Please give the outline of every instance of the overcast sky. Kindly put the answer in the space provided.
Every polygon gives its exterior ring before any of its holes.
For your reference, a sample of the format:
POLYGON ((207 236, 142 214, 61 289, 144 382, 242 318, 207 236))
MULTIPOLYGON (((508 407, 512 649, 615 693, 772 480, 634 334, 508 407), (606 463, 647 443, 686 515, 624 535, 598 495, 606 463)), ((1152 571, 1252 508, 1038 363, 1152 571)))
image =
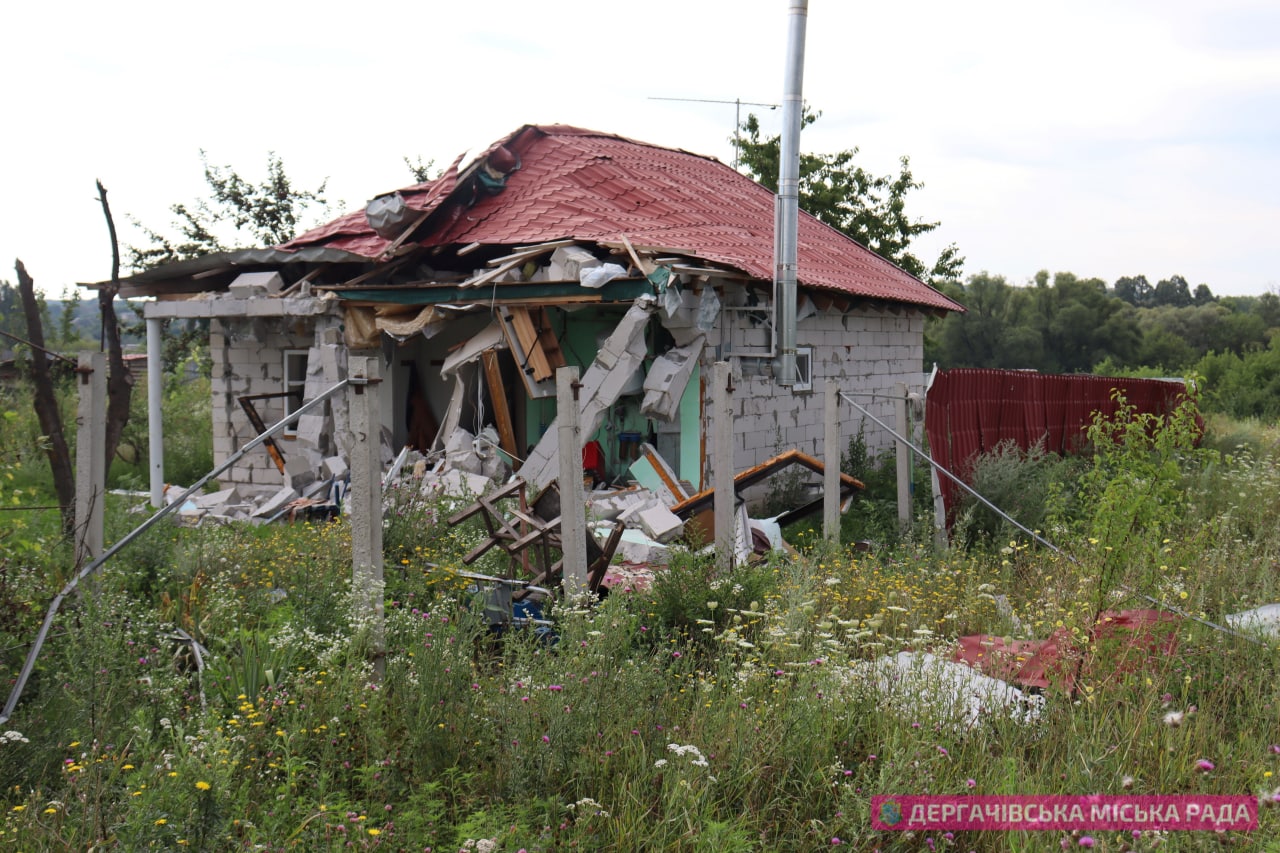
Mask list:
MULTIPOLYGON (((111 252, 93 181, 103 180, 125 241, 139 242, 127 215, 160 229, 172 220, 167 206, 205 193, 198 151, 254 180, 263 178, 268 150, 281 155, 289 175, 305 187, 329 178, 329 197, 354 210, 374 195, 411 182, 402 158, 420 156, 441 166, 528 123, 572 123, 731 161, 735 105, 654 99, 673 98, 779 103, 783 95, 787 0, 650 0, 646 2, 381 2, 365 4, 226 0, 219 4, 66 2, 5 4, 0 14, 0 125, 0 277, 15 282, 11 261, 20 256, 42 289, 56 296, 71 282, 107 279, 111 252)), ((1153 282, 1177 273, 1224 296, 1280 289, 1280 5, 1273 0, 1080 0, 1052 2, 810 0, 803 94, 824 115, 802 138, 803 149, 822 153, 858 146, 862 166, 888 174, 905 154, 925 188, 911 196, 907 212, 942 225, 916 252, 930 261, 947 242, 959 244, 967 275, 985 270, 1023 284, 1041 268, 1107 279, 1143 273, 1153 282)), ((764 128, 777 133, 782 111, 762 110, 764 128)))

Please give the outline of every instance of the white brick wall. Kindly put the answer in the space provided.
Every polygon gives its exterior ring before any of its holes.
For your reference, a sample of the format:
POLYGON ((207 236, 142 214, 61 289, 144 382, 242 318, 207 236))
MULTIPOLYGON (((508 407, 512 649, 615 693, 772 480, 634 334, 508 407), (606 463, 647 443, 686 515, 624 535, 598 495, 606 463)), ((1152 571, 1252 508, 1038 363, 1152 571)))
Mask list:
MULTIPOLYGON (((775 383, 771 375, 760 375, 761 362, 735 358, 734 379, 735 442, 734 467, 739 471, 793 448, 822 459, 824 455, 824 389, 827 378, 839 379, 841 390, 887 423, 893 425, 893 402, 889 398, 897 382, 907 383, 909 390, 923 391, 923 350, 924 314, 909 310, 899 315, 862 307, 846 314, 823 312, 807 318, 798 325, 797 345, 813 347, 814 371, 812 391, 792 393, 775 383)), ((841 408, 841 442, 835 453, 842 452, 865 418, 846 401, 841 408)), ((892 437, 867 418, 863 431, 872 453, 891 452, 892 437)), ((711 346, 703 356, 703 375, 710 375, 716 354, 711 346)), ((734 328, 729 336, 737 344, 755 330, 734 328)), ((712 411, 709 385, 705 411, 712 411)), ((722 316, 731 322, 740 317, 728 312, 722 316)), ((707 435, 714 434, 708 423, 707 435)))
MULTIPOLYGON (((236 398, 249 395, 283 392, 283 351, 287 349, 308 349, 315 344, 314 320, 310 318, 291 318, 273 321, 253 321, 224 317, 211 320, 211 337, 214 456, 215 464, 221 464, 233 453, 257 435, 236 398)), ((222 485, 234 484, 278 488, 285 481, 265 448, 257 448, 219 478, 222 485)), ((268 427, 284 415, 283 400, 254 401, 256 409, 268 427)), ((290 454, 290 441, 280 441, 287 459, 290 454)))

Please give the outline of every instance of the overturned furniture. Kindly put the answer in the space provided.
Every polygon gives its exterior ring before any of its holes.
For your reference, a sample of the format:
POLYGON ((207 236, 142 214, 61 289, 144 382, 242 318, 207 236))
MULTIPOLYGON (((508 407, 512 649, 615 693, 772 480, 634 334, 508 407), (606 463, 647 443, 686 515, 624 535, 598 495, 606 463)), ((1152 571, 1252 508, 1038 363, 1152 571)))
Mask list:
MULTIPOLYGON (((563 559, 557 555, 562 551, 558 494, 553 487, 545 490, 536 504, 530 506, 524 480, 516 477, 513 481, 479 498, 472 504, 447 519, 448 526, 456 526, 476 517, 480 517, 488 537, 463 557, 463 564, 471 565, 495 547, 505 552, 510 563, 510 577, 533 574, 528 583, 558 585, 562 582, 563 559), (516 500, 516 506, 502 506, 502 501, 516 500), (554 510, 554 517, 546 518, 554 510)), ((617 523, 603 545, 587 532, 587 551, 588 557, 587 588, 592 593, 598 593, 601 582, 621 539, 623 527, 617 523)))

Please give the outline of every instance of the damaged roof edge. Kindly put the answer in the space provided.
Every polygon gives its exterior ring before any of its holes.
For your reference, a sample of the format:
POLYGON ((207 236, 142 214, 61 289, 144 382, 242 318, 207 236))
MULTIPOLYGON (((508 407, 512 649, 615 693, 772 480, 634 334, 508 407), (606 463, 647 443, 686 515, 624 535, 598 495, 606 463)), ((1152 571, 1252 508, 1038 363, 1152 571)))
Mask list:
MULTIPOLYGON (((354 253, 325 247, 305 247, 295 251, 267 248, 242 249, 205 255, 197 258, 181 260, 147 269, 120 280, 122 286, 134 286, 157 282, 168 282, 175 279, 219 271, 230 271, 243 266, 278 265, 294 263, 367 263, 368 259, 354 253)), ((77 283, 81 287, 100 289, 111 285, 110 281, 77 283)))

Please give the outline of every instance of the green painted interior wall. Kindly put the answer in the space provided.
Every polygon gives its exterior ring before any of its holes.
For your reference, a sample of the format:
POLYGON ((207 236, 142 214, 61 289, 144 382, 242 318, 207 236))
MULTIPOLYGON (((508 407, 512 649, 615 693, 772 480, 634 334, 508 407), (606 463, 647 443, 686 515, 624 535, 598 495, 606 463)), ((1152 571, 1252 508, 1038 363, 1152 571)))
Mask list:
MULTIPOLYGON (((597 341, 613 331, 622 316, 621 312, 602 312, 591 308, 572 312, 553 309, 549 311, 567 363, 579 367, 583 374, 593 360, 598 348, 597 341)), ((587 439, 599 441, 604 451, 609 473, 614 474, 625 465, 619 458, 618 432, 640 432, 643 440, 647 440, 648 420, 640 415, 639 408, 643 395, 639 393, 622 396, 612 408, 600 428, 587 439)), ((555 417, 557 408, 554 397, 539 399, 526 399, 526 446, 531 447, 537 443, 555 417)))

